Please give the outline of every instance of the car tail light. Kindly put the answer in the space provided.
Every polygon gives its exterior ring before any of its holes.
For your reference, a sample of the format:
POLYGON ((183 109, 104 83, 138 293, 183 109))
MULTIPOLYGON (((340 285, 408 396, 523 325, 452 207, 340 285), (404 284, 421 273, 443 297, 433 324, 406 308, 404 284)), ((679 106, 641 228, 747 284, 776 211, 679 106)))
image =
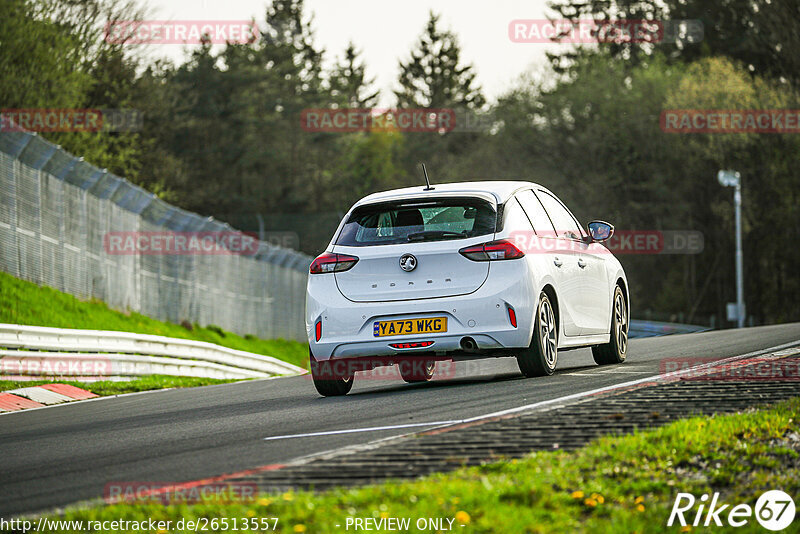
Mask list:
POLYGON ((431 341, 420 341, 418 342, 392 343, 388 344, 392 347, 398 349, 422 348, 430 346, 435 342, 431 341))
POLYGON ((463 248, 459 250, 460 254, 473 261, 487 261, 516 259, 524 256, 524 253, 508 240, 503 239, 463 248))
POLYGON ((310 274, 320 274, 345 271, 351 268, 358 262, 359 258, 357 257, 344 254, 330 253, 326 252, 318 256, 311 264, 309 270, 310 274))
POLYGON ((322 321, 321 319, 316 322, 315 327, 315 335, 316 341, 320 341, 322 334, 322 321))
POLYGON ((509 306, 507 308, 509 320, 511 324, 514 328, 517 328, 517 320, 515 312, 513 308, 509 306))

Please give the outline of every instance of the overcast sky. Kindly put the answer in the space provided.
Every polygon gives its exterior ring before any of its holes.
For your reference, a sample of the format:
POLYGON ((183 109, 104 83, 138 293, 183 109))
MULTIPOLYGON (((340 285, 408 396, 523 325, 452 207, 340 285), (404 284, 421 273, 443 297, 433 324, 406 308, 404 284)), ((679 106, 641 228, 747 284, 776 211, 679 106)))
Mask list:
MULTIPOLYGON (((317 46, 325 48, 328 63, 341 54, 351 39, 361 51, 370 76, 376 78, 376 83, 382 92, 381 106, 393 104, 392 92, 398 72, 398 58, 406 58, 423 29, 430 9, 440 14, 443 26, 452 30, 458 35, 462 49, 462 59, 475 65, 479 82, 488 98, 492 100, 504 93, 525 70, 540 68, 545 62, 545 51, 550 47, 566 45, 512 43, 508 36, 509 21, 516 19, 541 19, 547 16, 546 0, 495 0, 491 2, 472 0, 412 0, 389 2, 385 0, 306 0, 306 11, 313 15, 317 46)), ((264 23, 266 0, 150 0, 148 4, 154 8, 153 18, 172 20, 241 20, 255 17, 257 22, 264 23)), ((179 62, 184 56, 184 45, 150 45, 154 55, 165 55, 179 62)))

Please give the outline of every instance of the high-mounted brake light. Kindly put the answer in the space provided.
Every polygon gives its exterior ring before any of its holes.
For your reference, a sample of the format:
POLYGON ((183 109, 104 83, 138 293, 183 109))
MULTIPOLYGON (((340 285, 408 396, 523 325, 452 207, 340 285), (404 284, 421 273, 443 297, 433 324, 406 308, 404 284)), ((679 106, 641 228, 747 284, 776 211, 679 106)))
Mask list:
POLYGON ((351 268, 358 262, 359 258, 354 256, 344 254, 332 253, 327 252, 318 256, 311 264, 309 270, 310 274, 320 274, 345 271, 351 268))
POLYGON ((471 260, 476 261, 487 261, 516 259, 524 256, 524 253, 508 240, 500 240, 489 242, 460 249, 459 253, 471 260))

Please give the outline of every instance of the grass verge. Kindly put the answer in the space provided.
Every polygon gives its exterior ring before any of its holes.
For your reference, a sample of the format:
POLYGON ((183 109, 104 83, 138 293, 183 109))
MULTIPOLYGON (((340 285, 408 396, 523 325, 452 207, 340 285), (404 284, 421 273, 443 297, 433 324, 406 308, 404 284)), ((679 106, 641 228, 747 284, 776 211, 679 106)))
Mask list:
POLYGON ((106 381, 84 382, 65 380, 46 380, 22 381, 0 380, 0 392, 25 387, 30 387, 53 383, 68 384, 87 390, 100 396, 107 396, 158 389, 194 387, 239 381, 239 379, 218 379, 195 377, 180 377, 161 375, 148 375, 128 381, 106 381))
POLYGON ((48 287, 21 280, 5 273, 0 273, 0 323, 5 323, 62 328, 87 329, 122 331, 205 341, 231 348, 270 356, 306 368, 308 360, 308 349, 307 344, 289 340, 279 339, 266 340, 250 336, 240 336, 212 325, 203 327, 193 324, 191 330, 180 325, 156 320, 134 312, 124 313, 113 310, 101 301, 83 301, 73 296, 48 287))
MULTIPOLYGON (((703 531, 697 528, 665 527, 676 493, 688 492, 698 496, 719 491, 721 503, 754 505, 757 497, 765 490, 780 489, 795 497, 800 489, 800 438, 797 421, 800 417, 800 397, 765 409, 732 415, 684 419, 658 429, 622 436, 607 436, 573 452, 557 451, 537 452, 521 460, 513 460, 431 476, 413 482, 392 482, 365 488, 331 490, 320 494, 305 492, 263 495, 251 502, 182 504, 119 504, 94 508, 68 510, 60 517, 72 520, 171 520, 173 533, 177 521, 220 518, 242 519, 277 518, 279 532, 343 532, 348 518, 411 518, 412 531, 418 518, 454 518, 452 529, 459 532, 618 532, 703 531)), ((753 517, 745 528, 715 527, 714 532, 765 532, 753 517)))

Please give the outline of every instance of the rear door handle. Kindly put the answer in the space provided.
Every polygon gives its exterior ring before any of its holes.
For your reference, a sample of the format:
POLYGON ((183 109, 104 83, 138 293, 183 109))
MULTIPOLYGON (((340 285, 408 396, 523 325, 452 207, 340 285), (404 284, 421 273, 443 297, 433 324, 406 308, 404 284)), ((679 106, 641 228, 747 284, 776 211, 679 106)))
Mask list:
POLYGON ((563 262, 557 257, 556 257, 553 262, 556 267, 561 267, 563 264, 563 262))
POLYGON ((585 268, 586 266, 586 262, 581 258, 579 258, 578 261, 578 266, 581 268, 585 268))

